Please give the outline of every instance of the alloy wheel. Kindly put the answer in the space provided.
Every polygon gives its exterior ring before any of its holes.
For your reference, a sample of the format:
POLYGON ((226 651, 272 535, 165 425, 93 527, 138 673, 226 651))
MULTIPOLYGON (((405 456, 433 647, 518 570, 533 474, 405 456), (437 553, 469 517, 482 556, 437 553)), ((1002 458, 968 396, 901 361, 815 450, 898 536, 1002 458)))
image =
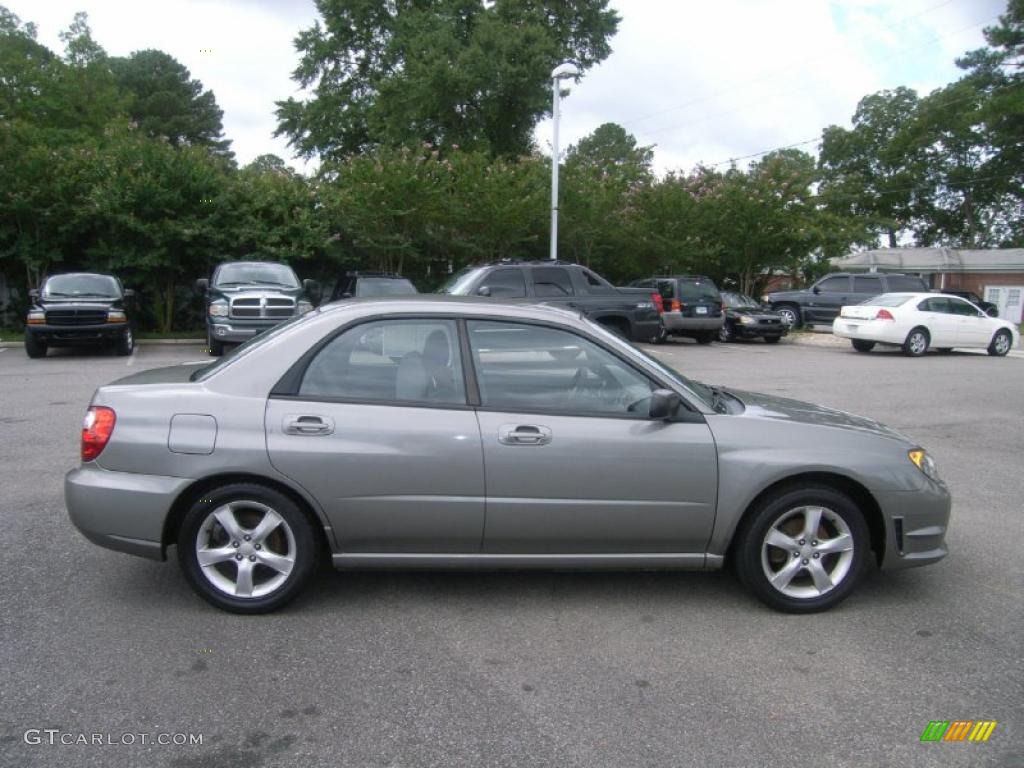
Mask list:
POLYGON ((780 593, 790 598, 805 599, 821 597, 839 586, 849 574, 854 560, 854 538, 847 523, 831 509, 821 506, 801 506, 789 510, 780 515, 767 530, 761 546, 761 565, 768 582, 780 593))

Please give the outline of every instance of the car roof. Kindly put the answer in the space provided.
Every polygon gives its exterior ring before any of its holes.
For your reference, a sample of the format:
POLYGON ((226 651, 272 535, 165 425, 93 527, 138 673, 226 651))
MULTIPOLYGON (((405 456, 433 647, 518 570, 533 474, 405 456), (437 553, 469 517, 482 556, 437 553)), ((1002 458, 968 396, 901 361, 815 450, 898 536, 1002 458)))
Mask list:
POLYGON ((314 311, 328 313, 374 307, 384 312, 434 313, 443 314, 447 308, 457 313, 464 311, 468 314, 502 314, 509 311, 514 315, 526 317, 530 316, 560 318, 580 318, 581 312, 524 299, 507 299, 497 300, 484 297, 437 294, 415 294, 417 295, 362 297, 324 304, 314 311))
POLYGON ((45 279, 48 280, 54 277, 71 276, 93 276, 106 277, 118 280, 118 279, 115 275, 108 273, 77 271, 74 272, 64 272, 47 275, 45 279))

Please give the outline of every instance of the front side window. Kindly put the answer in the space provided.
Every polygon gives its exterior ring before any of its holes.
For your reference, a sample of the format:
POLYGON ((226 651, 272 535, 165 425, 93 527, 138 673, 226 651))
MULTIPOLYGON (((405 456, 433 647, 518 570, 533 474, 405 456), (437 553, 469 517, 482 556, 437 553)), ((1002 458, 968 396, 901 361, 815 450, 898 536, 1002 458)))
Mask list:
POLYGON ((957 298, 948 298, 951 313, 956 315, 976 317, 978 314, 978 310, 969 304, 967 302, 957 298))
POLYGON ((517 268, 501 268, 493 271, 482 280, 481 287, 488 287, 490 297, 509 298, 524 298, 526 294, 526 286, 522 270, 517 268))
POLYGON ((566 269, 559 267, 535 267, 532 271, 534 292, 537 297, 562 297, 574 295, 570 275, 566 269))
POLYGON ((844 292, 848 290, 849 286, 849 277, 830 277, 824 279, 815 286, 822 292, 844 292))
POLYGON ((305 371, 298 392, 300 396, 400 404, 465 405, 465 390, 455 323, 450 320, 411 319, 374 321, 356 326, 341 333, 321 349, 305 371))
POLYGON ((467 326, 483 407, 514 412, 556 412, 570 414, 593 414, 646 417, 653 385, 649 379, 597 344, 567 331, 534 325, 492 321, 470 321, 467 326))

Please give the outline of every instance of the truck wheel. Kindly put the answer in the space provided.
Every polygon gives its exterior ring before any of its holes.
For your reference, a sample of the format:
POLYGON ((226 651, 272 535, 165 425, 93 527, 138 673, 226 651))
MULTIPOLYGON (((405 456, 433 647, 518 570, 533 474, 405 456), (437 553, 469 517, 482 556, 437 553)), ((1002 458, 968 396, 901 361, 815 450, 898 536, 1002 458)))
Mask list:
POLYGON ((207 334, 208 352, 211 357, 221 357, 224 353, 224 344, 221 342, 213 339, 208 328, 207 334))
POLYGON ((35 335, 27 332, 24 338, 25 349, 28 356, 33 359, 41 358, 46 356, 48 347, 45 342, 39 341, 35 335))
POLYGON ((696 337, 696 341, 700 344, 705 345, 711 344, 715 337, 716 332, 712 331, 698 333, 696 337))
POLYGON ((135 345, 133 334, 130 328, 127 328, 120 340, 116 343, 115 348, 116 354, 120 356, 127 356, 131 355, 134 349, 135 345))
POLYGON ((802 322, 800 309, 795 305, 789 304, 779 305, 776 310, 779 314, 784 324, 788 325, 791 329, 797 329, 801 327, 802 322))

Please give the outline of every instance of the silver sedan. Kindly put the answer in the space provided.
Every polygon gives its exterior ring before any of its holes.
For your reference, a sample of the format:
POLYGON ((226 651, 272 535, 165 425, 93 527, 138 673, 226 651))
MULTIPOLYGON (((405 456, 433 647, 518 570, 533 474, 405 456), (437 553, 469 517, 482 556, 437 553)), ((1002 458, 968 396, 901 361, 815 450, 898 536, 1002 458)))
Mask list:
POLYGON ((943 558, 951 499, 927 452, 903 435, 868 419, 801 402, 709 386, 688 379, 578 314, 547 307, 439 297, 402 297, 331 304, 269 331, 213 364, 189 364, 138 373, 98 389, 87 412, 82 434, 82 464, 66 476, 65 493, 71 520, 89 540, 112 549, 161 560, 172 544, 189 584, 208 602, 234 612, 271 611, 294 598, 324 556, 340 568, 646 568, 719 569, 728 563, 761 600, 780 611, 809 612, 829 608, 848 596, 868 566, 895 569, 928 564, 943 558))

